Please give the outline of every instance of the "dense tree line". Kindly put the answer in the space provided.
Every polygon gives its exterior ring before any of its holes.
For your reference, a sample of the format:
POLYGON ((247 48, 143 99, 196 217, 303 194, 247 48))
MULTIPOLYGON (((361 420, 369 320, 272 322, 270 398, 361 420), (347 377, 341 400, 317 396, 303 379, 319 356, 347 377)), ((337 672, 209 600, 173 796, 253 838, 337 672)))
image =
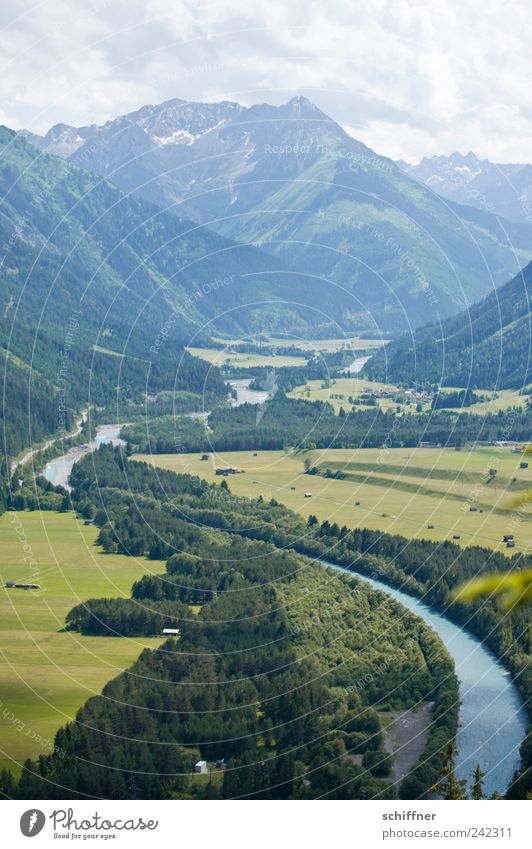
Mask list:
POLYGON ((4 513, 8 506, 10 493, 9 492, 9 472, 6 460, 1 450, 0 453, 0 516, 4 513))
POLYGON ((188 609, 183 605, 176 604, 174 600, 170 601, 157 601, 150 603, 145 599, 141 604, 132 599, 122 598, 112 599, 105 598, 90 600, 75 607, 67 614, 66 623, 68 628, 89 635, 120 636, 132 637, 139 636, 160 636, 165 628, 176 628, 178 622, 188 615, 188 609))
POLYGON ((46 380, 38 371, 25 368, 2 355, 2 375, 5 379, 5 401, 0 412, 0 425, 5 448, 13 458, 25 447, 39 442, 56 432, 67 433, 71 430, 75 413, 91 404, 100 409, 99 418, 127 421, 148 417, 153 418, 166 414, 180 414, 208 409, 226 399, 227 389, 219 370, 181 349, 170 358, 162 358, 153 362, 95 352, 72 351, 66 379, 60 389, 54 382, 61 366, 59 356, 50 357, 47 368, 50 378, 46 380))
POLYGON ((187 453, 197 450, 197 445, 206 446, 207 442, 204 422, 193 418, 181 416, 168 415, 136 423, 123 428, 121 432, 121 437, 134 445, 139 452, 156 453, 187 453))
POLYGON ((431 405, 433 410, 440 409, 469 407, 476 403, 485 400, 485 396, 480 395, 469 388, 467 389, 442 392, 438 391, 434 396, 431 405))
POLYGON ((267 405, 263 415, 258 419, 256 405, 246 404, 237 407, 217 406, 208 417, 209 431, 186 422, 178 423, 170 418, 150 422, 127 431, 127 438, 144 451, 156 453, 179 452, 179 447, 172 447, 176 433, 189 431, 183 439, 189 451, 205 451, 281 450, 290 447, 305 449, 355 447, 413 447, 425 442, 436 445, 460 447, 468 442, 507 439, 528 441, 532 433, 532 410, 520 408, 509 413, 502 411, 492 414, 481 415, 444 410, 428 413, 417 413, 386 411, 380 409, 362 410, 336 415, 332 406, 324 402, 288 398, 280 390, 267 405))
POLYGON ((458 702, 452 662, 439 639, 414 616, 398 610, 396 602, 348 576, 331 572, 265 538, 285 522, 284 534, 301 521, 278 505, 233 498, 228 491, 187 476, 158 472, 104 445, 93 458, 85 458, 75 466, 73 502, 78 505, 93 501, 94 517, 107 550, 128 549, 124 537, 150 542, 149 534, 161 537, 172 551, 165 575, 148 575, 134 585, 132 599, 92 600, 71 610, 67 623, 88 633, 145 633, 153 627, 151 617, 179 622, 180 639, 165 642, 158 651, 144 651, 135 665, 107 685, 102 695, 88 700, 75 721, 57 734, 54 754, 26 763, 18 786, 4 773, 1 785, 3 793, 24 798, 84 797, 139 798, 389 798, 395 794, 377 710, 393 710, 431 701, 435 705, 427 758, 412 771, 413 793, 423 795, 439 773, 443 756, 440 746, 454 735, 458 702), (229 525, 263 528, 264 540, 211 528, 205 518, 217 514, 229 525), (225 768, 206 781, 193 775, 193 764, 201 758, 211 762, 225 758, 225 768), (190 514, 205 512, 203 522, 190 514))

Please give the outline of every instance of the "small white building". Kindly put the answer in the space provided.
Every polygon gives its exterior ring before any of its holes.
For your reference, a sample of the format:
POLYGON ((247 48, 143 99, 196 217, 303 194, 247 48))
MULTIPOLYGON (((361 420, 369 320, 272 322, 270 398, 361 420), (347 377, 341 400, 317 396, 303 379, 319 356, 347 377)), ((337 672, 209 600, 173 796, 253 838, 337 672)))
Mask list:
POLYGON ((195 773, 200 774, 207 774, 208 772, 207 762, 204 760, 199 760, 195 765, 195 773))
POLYGON ((180 634, 180 629, 176 628, 164 628, 163 631, 163 635, 166 636, 176 636, 180 634))

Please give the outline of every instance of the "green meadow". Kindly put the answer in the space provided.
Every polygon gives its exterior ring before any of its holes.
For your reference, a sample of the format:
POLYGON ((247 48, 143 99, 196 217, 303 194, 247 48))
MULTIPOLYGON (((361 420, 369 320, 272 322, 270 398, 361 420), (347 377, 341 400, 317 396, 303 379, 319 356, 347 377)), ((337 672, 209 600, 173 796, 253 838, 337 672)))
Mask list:
POLYGON ((293 342, 272 337, 269 343, 281 345, 293 344, 300 349, 307 352, 319 351, 332 353, 341 350, 349 349, 355 353, 366 350, 379 348, 386 344, 388 340, 378 339, 368 339, 357 337, 331 339, 313 340, 293 340, 293 342))
POLYGON ((364 351, 371 348, 376 349, 386 343, 382 340, 355 338, 317 340, 289 340, 278 338, 273 338, 263 344, 267 346, 276 345, 281 348, 291 346, 299 349, 297 354, 290 355, 265 353, 248 353, 238 349, 244 340, 216 340, 224 343, 224 349, 189 347, 188 351, 193 355, 201 358, 218 367, 228 364, 236 368, 265 367, 273 367, 304 366, 307 362, 307 357, 317 351, 332 353, 344 349, 349 349, 355 357, 358 351, 364 351))
MULTIPOLYGON (((488 396, 486 400, 473 404, 469 407, 459 408, 461 411, 481 415, 492 413, 496 413, 502 410, 504 411, 511 407, 520 406, 524 406, 526 399, 518 390, 502 390, 496 391, 477 389, 476 392, 481 395, 488 396)), ((455 391, 459 391, 460 388, 446 388, 442 392, 447 393, 455 391)))
POLYGON ((189 354, 203 359, 215 366, 220 367, 227 364, 237 368, 260 367, 272 367, 303 366, 308 362, 304 355, 298 356, 249 353, 240 352, 227 349, 220 349, 198 348, 188 347, 189 354))
MULTIPOLYGON (((334 378, 329 384, 320 380, 309 380, 303 385, 297 387, 288 393, 289 397, 297 398, 309 401, 320 401, 330 403, 337 413, 342 406, 345 410, 355 409, 349 399, 359 400, 362 394, 369 391, 390 390, 400 393, 402 389, 393 385, 368 380, 357 375, 334 378)), ((395 410, 398 406, 402 409, 415 410, 416 406, 414 402, 408 407, 395 401, 391 398, 377 398, 377 405, 384 410, 395 410)), ((361 403, 356 406, 357 410, 371 408, 367 405, 361 403)), ((424 411, 430 408, 430 404, 424 404, 424 411)))
MULTIPOLYGON (((362 402, 354 407, 349 398, 359 401, 362 394, 382 390, 391 390, 399 394, 403 391, 399 386, 373 381, 358 375, 333 378, 329 383, 319 380, 310 380, 295 388, 289 393, 289 397, 312 401, 321 401, 330 403, 337 413, 341 406, 346 410, 369 408, 362 402)), ((522 406, 525 399, 515 390, 502 390, 495 392, 479 389, 478 394, 487 398, 468 407, 456 408, 461 412, 482 415, 506 410, 511 407, 522 406)), ((408 405, 396 401, 388 397, 375 399, 377 404, 382 410, 394 410, 398 407, 402 410, 415 411, 417 406, 414 400, 408 405)), ((422 404, 423 413, 429 411, 432 405, 426 402, 422 404)), ((456 388, 444 388, 443 394, 460 390, 456 388)))
POLYGON ((17 773, 24 759, 52 750, 55 731, 73 717, 89 697, 100 693, 104 685, 136 660, 144 647, 155 647, 162 641, 158 638, 86 637, 63 630, 65 615, 74 605, 89 598, 129 596, 132 583, 148 572, 164 572, 164 563, 138 558, 103 554, 95 544, 98 531, 93 525, 87 526, 72 513, 9 512, 0 517, 0 543, 1 547, 0 584, 9 581, 26 581, 41 584, 41 590, 0 589, 0 766, 17 773))
MULTIPOLYGON (((266 341, 254 340, 255 344, 267 346, 276 345, 280 347, 294 346, 305 352, 321 351, 326 352, 335 352, 344 349, 356 351, 382 347, 389 340, 379 339, 368 339, 358 336, 327 339, 313 339, 287 338, 270 336, 266 341)), ((224 339, 220 337, 212 336, 213 340, 224 344, 227 348, 232 347, 236 348, 250 340, 238 339, 224 339)))
MULTIPOLYGON (((240 452, 228 452, 215 455, 216 467, 233 465, 245 472, 226 479, 231 491, 237 495, 275 499, 306 517, 311 514, 348 527, 364 527, 433 541, 461 537, 456 542, 462 546, 479 545, 512 554, 526 549, 530 542, 532 523, 531 507, 516 512, 509 506, 513 496, 532 487, 532 469, 519 469, 524 455, 512 452, 507 448, 480 447, 470 450, 430 448, 358 449, 329 449, 322 451, 287 453, 280 451, 240 452), (514 532, 517 548, 507 550, 501 538, 506 532, 514 532), (320 475, 304 475, 305 458, 320 469, 320 475), (328 471, 346 475, 343 480, 322 476, 328 471), (495 478, 488 474, 490 468, 498 469, 495 478)), ((171 454, 141 458, 164 468, 196 474, 211 481, 219 482, 211 462, 201 461, 199 455, 175 455, 171 454)))

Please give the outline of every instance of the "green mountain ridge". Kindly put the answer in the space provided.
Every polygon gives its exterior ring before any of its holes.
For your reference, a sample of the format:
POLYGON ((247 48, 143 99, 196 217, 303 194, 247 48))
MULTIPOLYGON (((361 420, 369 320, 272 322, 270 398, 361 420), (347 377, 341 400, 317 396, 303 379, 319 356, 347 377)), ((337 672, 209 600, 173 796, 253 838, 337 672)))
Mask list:
POLYGON ((532 329, 530 307, 532 292, 532 262, 521 273, 469 309, 441 323, 430 324, 389 344, 385 351, 379 352, 366 364, 365 373, 375 379, 447 386, 476 386, 487 389, 521 389, 532 382, 532 329))

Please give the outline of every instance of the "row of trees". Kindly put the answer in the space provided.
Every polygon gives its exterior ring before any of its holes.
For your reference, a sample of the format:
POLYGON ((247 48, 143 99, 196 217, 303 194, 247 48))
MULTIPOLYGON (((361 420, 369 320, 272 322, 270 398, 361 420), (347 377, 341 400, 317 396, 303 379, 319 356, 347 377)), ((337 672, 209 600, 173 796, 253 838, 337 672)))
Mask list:
POLYGON ((280 390, 267 405, 263 414, 258 420, 256 406, 247 404, 232 408, 222 405, 215 408, 208 419, 209 433, 197 425, 170 417, 163 417, 128 429, 125 436, 142 450, 157 453, 177 453, 181 441, 187 451, 215 450, 220 451, 267 450, 281 450, 289 446, 295 446, 301 449, 355 447, 413 447, 425 442, 441 445, 459 447, 468 442, 480 440, 487 441, 508 438, 527 441, 532 433, 532 410, 520 409, 512 413, 510 433, 508 415, 502 412, 482 416, 441 410, 428 413, 399 413, 377 409, 357 411, 336 416, 331 405, 319 401, 313 402, 289 398, 280 390))

